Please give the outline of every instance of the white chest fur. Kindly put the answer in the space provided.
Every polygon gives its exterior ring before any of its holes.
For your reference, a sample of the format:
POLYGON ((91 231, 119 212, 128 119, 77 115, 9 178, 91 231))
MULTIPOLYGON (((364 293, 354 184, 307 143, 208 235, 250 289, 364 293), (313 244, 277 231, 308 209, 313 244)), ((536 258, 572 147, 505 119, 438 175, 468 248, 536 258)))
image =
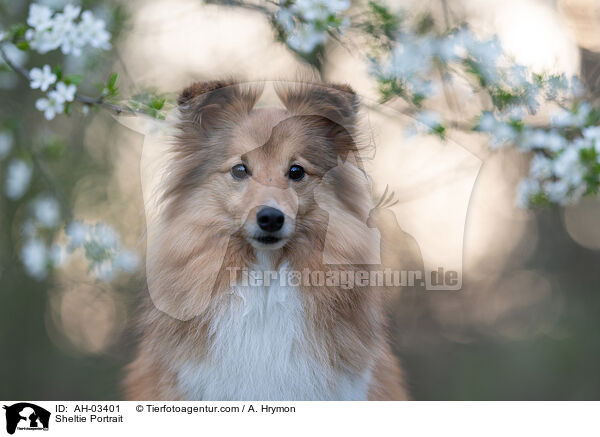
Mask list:
MULTIPOLYGON (((269 286, 234 287, 215 308, 215 315, 210 327, 209 354, 203 360, 185 363, 179 370, 178 376, 179 386, 189 399, 201 400, 366 400, 371 371, 366 370, 361 376, 333 370, 318 360, 315 355, 315 344, 308 344, 319 340, 308 338, 305 314, 298 290, 294 287, 280 286, 278 279, 269 286)), ((281 266, 280 275, 285 272, 286 266, 281 266)))

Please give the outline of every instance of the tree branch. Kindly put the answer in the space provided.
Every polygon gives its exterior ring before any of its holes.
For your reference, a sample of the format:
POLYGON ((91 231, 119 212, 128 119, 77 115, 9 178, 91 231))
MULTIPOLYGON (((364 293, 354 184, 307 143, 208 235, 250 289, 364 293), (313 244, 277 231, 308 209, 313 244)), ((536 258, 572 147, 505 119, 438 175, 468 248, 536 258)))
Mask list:
MULTIPOLYGON (((259 12, 269 16, 273 16, 273 12, 266 7, 256 4, 248 3, 238 0, 205 0, 204 3, 222 6, 237 7, 250 10, 259 12)), ((268 1, 266 2, 278 6, 280 5, 272 1, 268 1)))
MULTIPOLYGON (((141 114, 147 114, 146 111, 133 109, 128 107, 117 104, 104 101, 104 96, 96 97, 91 97, 77 92, 74 98, 77 102, 87 105, 94 106, 98 106, 111 111, 118 115, 125 113, 132 114, 140 113, 141 114)), ((0 43, 0 56, 8 67, 28 81, 31 81, 28 70, 16 64, 7 56, 3 46, 4 43, 0 43)))
POLYGON ((22 76, 27 80, 30 80, 29 73, 26 69, 22 67, 17 65, 7 56, 3 47, 4 43, 3 43, 1 44, 0 45, 0 55, 3 60, 7 65, 10 68, 14 71, 22 76))

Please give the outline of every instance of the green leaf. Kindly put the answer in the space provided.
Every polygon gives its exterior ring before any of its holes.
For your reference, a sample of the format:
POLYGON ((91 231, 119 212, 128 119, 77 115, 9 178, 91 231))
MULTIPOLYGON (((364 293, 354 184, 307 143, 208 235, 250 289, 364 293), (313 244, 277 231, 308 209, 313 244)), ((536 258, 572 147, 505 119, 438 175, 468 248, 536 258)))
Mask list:
POLYGON ((434 19, 432 15, 428 13, 424 13, 418 20, 416 27, 416 32, 419 34, 425 34, 431 31, 434 27, 435 23, 434 19))
POLYGON ((52 68, 52 73, 56 75, 56 82, 61 81, 62 77, 62 70, 60 66, 56 66, 52 68))
POLYGON ((15 43, 20 39, 24 38, 27 28, 24 24, 19 24, 12 26, 9 32, 12 38, 12 41, 15 43))
POLYGON ((594 148, 584 148, 579 151, 579 155, 580 159, 584 165, 590 169, 593 174, 596 167, 597 169, 598 161, 598 154, 594 148))
POLYGON ((117 90, 116 89, 116 84, 119 76, 118 73, 112 73, 110 77, 107 84, 107 88, 111 91, 117 90))
POLYGON ((79 84, 83 78, 83 76, 82 75, 78 75, 72 74, 74 75, 69 75, 64 78, 63 81, 64 82, 68 85, 70 84, 79 85, 79 84))
POLYGON ((444 140, 445 138, 446 129, 443 125, 439 124, 432 129, 432 133, 436 135, 441 139, 444 140))
POLYGON ((370 1, 368 5, 368 17, 363 26, 366 33, 374 37, 378 45, 382 43, 381 39, 394 40, 398 32, 401 22, 401 18, 389 10, 387 6, 377 1, 370 1))
POLYGON ((106 97, 114 97, 118 95, 118 89, 116 85, 119 77, 118 73, 113 73, 109 78, 106 84, 102 89, 102 95, 106 97))
POLYGON ((381 95, 380 101, 383 103, 391 99, 396 96, 405 97, 406 93, 406 90, 403 82, 398 80, 392 79, 383 78, 379 80, 379 91, 381 95))
POLYGON ((420 107, 422 103, 425 99, 425 95, 419 93, 415 93, 412 97, 412 101, 415 106, 420 107))
POLYGON ((41 151, 44 157, 52 159, 57 159, 61 157, 64 153, 66 149, 65 144, 59 140, 55 139, 48 143, 43 145, 41 151))
POLYGON ((498 108, 502 110, 508 106, 513 103, 518 103, 518 96, 514 94, 507 90, 498 87, 490 90, 490 95, 492 99, 493 104, 498 108))
POLYGON ((165 103, 166 99, 164 98, 156 98, 152 100, 150 104, 150 107, 155 109, 158 110, 162 109, 165 103))
POLYGON ((532 195, 529 200, 529 205, 533 206, 544 207, 549 206, 551 203, 545 193, 540 192, 532 195))
POLYGON ((29 42, 27 41, 20 41, 15 44, 17 48, 23 51, 25 51, 29 50, 30 46, 29 42))

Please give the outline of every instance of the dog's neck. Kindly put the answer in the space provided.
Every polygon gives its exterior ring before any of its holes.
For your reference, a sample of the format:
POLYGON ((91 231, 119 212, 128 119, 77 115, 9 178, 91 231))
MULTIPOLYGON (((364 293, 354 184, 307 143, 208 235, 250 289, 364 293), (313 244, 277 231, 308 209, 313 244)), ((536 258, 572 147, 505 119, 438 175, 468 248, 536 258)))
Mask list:
POLYGON ((253 267, 257 270, 272 270, 276 267, 274 263, 279 251, 265 250, 258 249, 254 249, 254 254, 256 258, 256 265, 253 267))
MULTIPOLYGON (((234 286, 213 306, 213 316, 208 328, 210 340, 208 355, 200 361, 186 362, 178 371, 179 388, 188 399, 221 400, 239 400, 250 399, 273 400, 295 399, 302 400, 328 400, 343 399, 366 400, 371 374, 370 367, 356 373, 330 367, 326 359, 325 344, 315 337, 298 288, 281 284, 278 278, 269 285, 248 286, 234 286)), ((251 271, 272 271, 281 276, 286 275, 291 266, 285 261, 275 268, 276 251, 257 250, 256 263, 247 267, 251 271)))

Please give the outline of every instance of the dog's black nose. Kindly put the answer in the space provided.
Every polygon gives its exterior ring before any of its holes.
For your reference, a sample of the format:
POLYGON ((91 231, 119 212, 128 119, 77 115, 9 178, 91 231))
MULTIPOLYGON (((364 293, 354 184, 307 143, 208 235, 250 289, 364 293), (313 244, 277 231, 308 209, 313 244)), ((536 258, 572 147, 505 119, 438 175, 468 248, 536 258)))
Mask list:
POLYGON ((270 232, 274 232, 280 230, 284 223, 284 214, 280 210, 270 207, 265 206, 258 211, 256 217, 257 222, 260 228, 264 231, 270 232))

